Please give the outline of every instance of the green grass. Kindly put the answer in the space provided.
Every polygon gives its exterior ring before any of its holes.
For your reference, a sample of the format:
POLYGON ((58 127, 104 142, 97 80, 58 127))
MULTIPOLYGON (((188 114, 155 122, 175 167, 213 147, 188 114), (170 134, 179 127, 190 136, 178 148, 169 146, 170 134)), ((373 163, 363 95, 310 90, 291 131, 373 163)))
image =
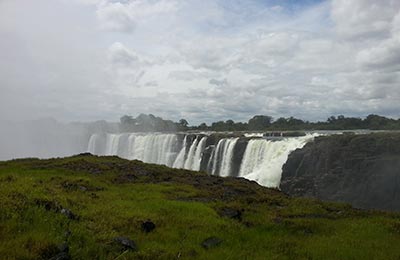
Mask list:
POLYGON ((345 204, 328 203, 310 199, 290 198, 277 191, 264 188, 252 182, 241 179, 212 177, 205 174, 128 161, 114 157, 99 157, 84 155, 67 158, 47 160, 28 159, 0 162, 0 259, 47 259, 57 253, 57 245, 68 242, 72 259, 307 259, 400 259, 400 214, 356 210, 345 204), (118 236, 125 236, 134 240, 138 247, 138 251, 122 251, 112 240, 118 236), (201 247, 202 240, 214 235, 223 241, 219 246, 207 250, 201 247), (243 211, 241 220, 220 216, 219 212, 226 207, 243 211), (145 233, 141 231, 141 222, 150 219, 157 225, 153 232, 145 233), (79 219, 69 219, 58 211, 60 207, 69 208, 79 219), (46 203, 52 207, 46 209, 46 203))

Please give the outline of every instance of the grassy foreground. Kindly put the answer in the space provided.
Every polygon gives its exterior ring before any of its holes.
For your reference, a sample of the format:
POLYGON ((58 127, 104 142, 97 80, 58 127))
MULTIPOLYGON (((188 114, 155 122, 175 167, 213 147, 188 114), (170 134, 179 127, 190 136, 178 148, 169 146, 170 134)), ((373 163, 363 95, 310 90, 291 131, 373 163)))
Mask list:
POLYGON ((170 168, 112 157, 99 157, 88 155, 81 155, 68 158, 44 160, 26 159, 0 162, 0 259, 49 259, 59 254, 61 244, 68 245, 70 259, 400 259, 400 214, 356 210, 347 205, 288 197, 278 191, 261 187, 255 183, 243 179, 214 177, 205 174, 170 168), (128 237, 136 243, 138 250, 128 250, 115 242, 114 237, 128 237), (150 219, 157 227, 148 234, 142 230, 141 223, 150 219), (221 242, 209 248, 204 248, 201 242, 210 237, 215 237, 221 242))

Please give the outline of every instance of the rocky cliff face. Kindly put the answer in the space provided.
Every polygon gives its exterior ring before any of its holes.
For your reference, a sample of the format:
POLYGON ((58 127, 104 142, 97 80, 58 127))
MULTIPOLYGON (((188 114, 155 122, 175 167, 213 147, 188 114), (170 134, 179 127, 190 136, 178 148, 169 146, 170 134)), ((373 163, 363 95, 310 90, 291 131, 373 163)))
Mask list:
POLYGON ((313 197, 324 200, 347 202, 358 208, 390 210, 400 211, 400 133, 380 133, 379 134, 357 135, 339 135, 320 137, 316 138, 314 142, 308 144, 304 147, 291 153, 286 163, 283 167, 282 178, 280 187, 282 191, 291 195, 313 197))

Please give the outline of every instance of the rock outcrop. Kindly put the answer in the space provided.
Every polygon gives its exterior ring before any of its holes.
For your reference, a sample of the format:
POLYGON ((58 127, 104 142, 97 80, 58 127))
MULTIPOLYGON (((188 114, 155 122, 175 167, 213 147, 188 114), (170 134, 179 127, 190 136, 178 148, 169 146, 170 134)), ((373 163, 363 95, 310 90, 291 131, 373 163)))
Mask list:
POLYGON ((304 147, 291 153, 286 163, 283 167, 282 178, 280 187, 282 191, 290 195, 312 197, 324 200, 346 202, 360 208, 400 211, 400 133, 377 133, 365 135, 338 135, 319 137, 304 147))

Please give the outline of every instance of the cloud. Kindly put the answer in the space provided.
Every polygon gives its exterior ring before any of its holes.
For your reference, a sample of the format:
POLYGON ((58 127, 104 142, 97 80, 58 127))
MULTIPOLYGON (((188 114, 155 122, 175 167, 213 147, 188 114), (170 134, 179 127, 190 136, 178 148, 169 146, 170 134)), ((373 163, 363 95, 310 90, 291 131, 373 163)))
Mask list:
POLYGON ((340 0, 332 0, 332 18, 336 25, 335 29, 340 36, 352 38, 378 38, 385 37, 390 31, 392 18, 398 11, 400 7, 400 2, 398 1, 383 0, 378 2, 373 0, 358 0, 354 1, 340 0))
POLYGON ((152 66, 153 64, 150 60, 144 57, 129 49, 119 42, 114 42, 110 47, 108 51, 109 71, 111 79, 117 86, 122 87, 128 86, 131 87, 140 87, 139 83, 145 74, 148 67, 152 66))
POLYGON ((223 86, 227 86, 228 84, 228 82, 226 78, 222 80, 212 79, 210 79, 209 82, 210 84, 223 87, 223 86))
POLYGON ((171 0, 149 1, 140 0, 130 1, 120 1, 102 0, 97 6, 96 14, 102 29, 113 31, 129 33, 133 32, 138 23, 143 23, 156 17, 174 12, 178 9, 177 2, 171 0))
POLYGON ((59 118, 100 119, 117 119, 121 114, 152 113, 171 119, 187 118, 192 124, 227 119, 246 120, 255 114, 267 114, 275 117, 294 116, 310 120, 325 119, 334 113, 359 116, 375 113, 396 117, 400 107, 400 95, 398 89, 400 82, 400 2, 387 0, 377 2, 372 0, 344 0, 297 2, 288 1, 278 7, 269 1, 223 1, 112 0, 84 0, 64 1, 43 0, 38 4, 26 3, 21 0, 0 2, 0 48, 0 69, 2 112, 10 105, 21 115, 54 115, 59 118))
POLYGON ((155 87, 159 86, 159 83, 156 81, 148 81, 150 82, 146 82, 144 85, 144 86, 149 87, 155 87))
POLYGON ((380 41, 378 41, 373 45, 360 51, 357 56, 357 61, 359 65, 366 69, 372 69, 384 71, 386 70, 393 71, 400 71, 400 12, 398 8, 396 13, 388 18, 388 32, 386 37, 382 37, 380 41))

